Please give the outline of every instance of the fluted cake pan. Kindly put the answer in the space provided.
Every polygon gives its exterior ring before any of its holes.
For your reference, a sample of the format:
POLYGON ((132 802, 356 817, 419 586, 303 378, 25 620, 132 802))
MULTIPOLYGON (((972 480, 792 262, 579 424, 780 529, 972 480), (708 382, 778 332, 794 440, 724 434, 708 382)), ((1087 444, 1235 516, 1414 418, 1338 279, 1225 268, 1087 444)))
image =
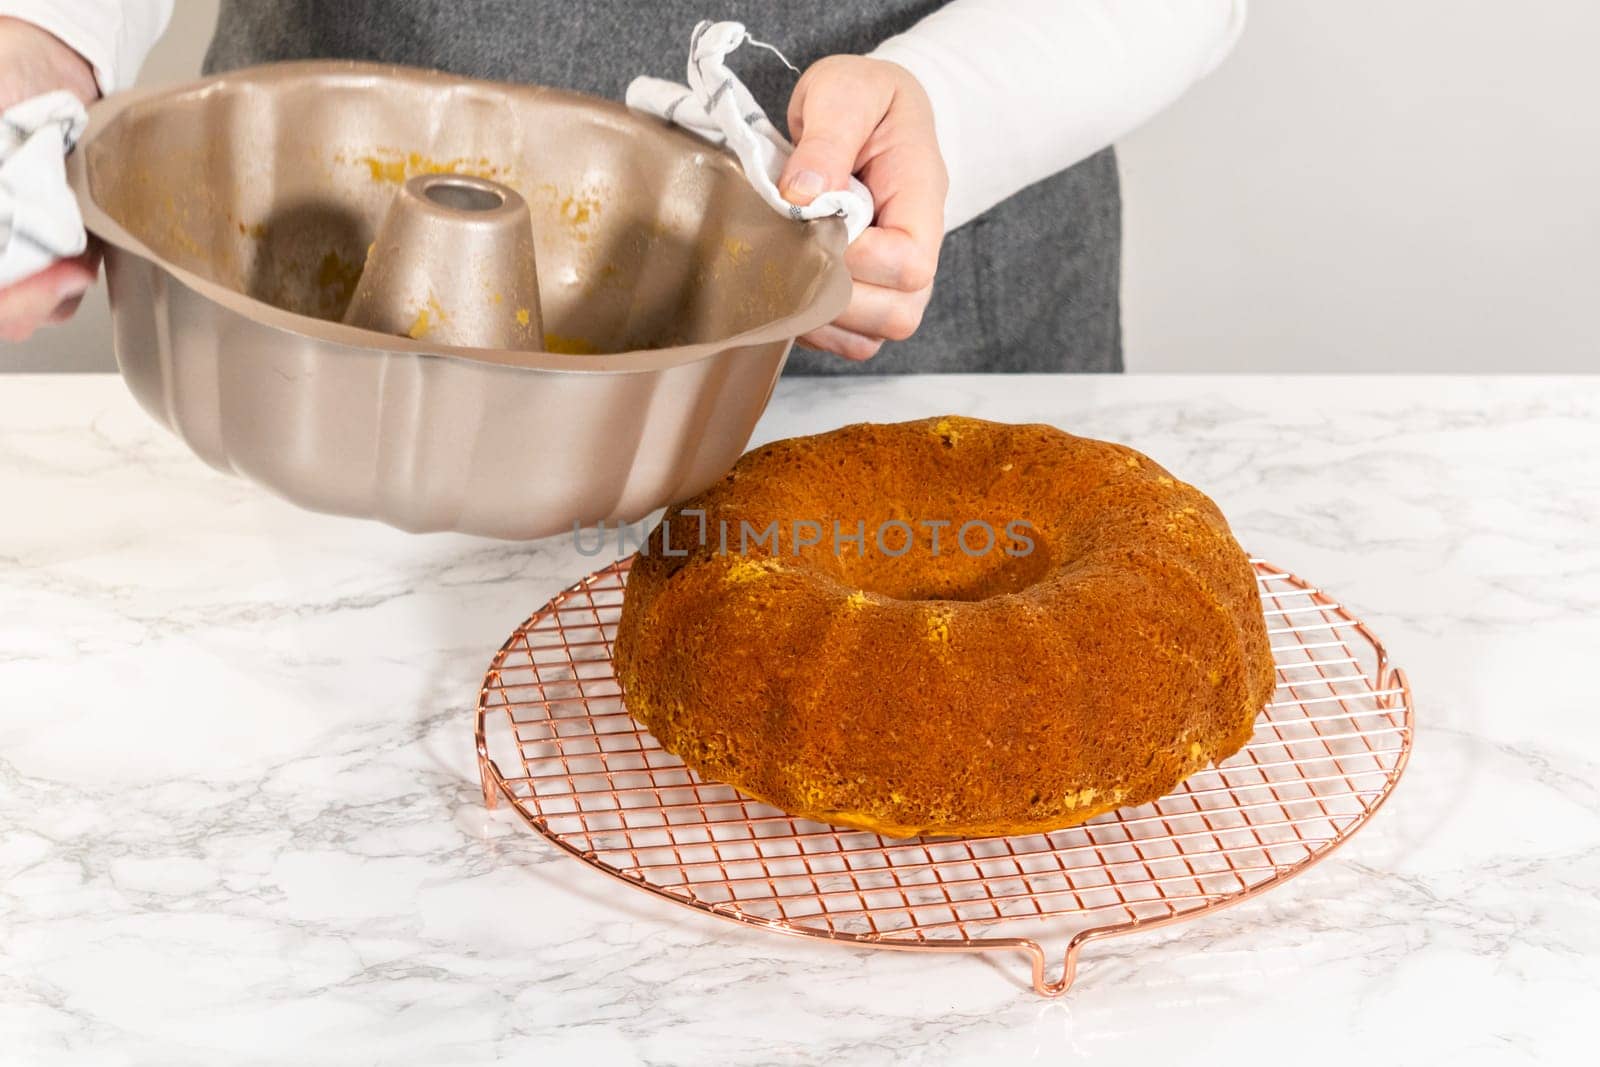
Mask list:
MULTIPOLYGON (((711 484, 744 449, 795 337, 838 316, 850 298, 842 222, 798 223, 774 213, 748 186, 730 155, 619 104, 548 88, 491 83, 402 68, 344 62, 301 62, 242 70, 165 91, 121 93, 98 103, 68 170, 90 230, 105 243, 117 365, 138 401, 212 466, 247 477, 309 509, 379 519, 410 531, 453 530, 506 538, 533 538, 604 520, 629 521, 711 484), (347 314, 388 211, 407 182, 425 174, 459 174, 513 190, 527 206, 535 254, 542 337, 522 340, 543 349, 462 347, 440 325, 453 311, 423 306, 403 334, 367 328, 385 317, 347 314)), ((480 309, 516 297, 518 278, 481 277, 480 309)), ((451 293, 471 288, 453 276, 451 293)))

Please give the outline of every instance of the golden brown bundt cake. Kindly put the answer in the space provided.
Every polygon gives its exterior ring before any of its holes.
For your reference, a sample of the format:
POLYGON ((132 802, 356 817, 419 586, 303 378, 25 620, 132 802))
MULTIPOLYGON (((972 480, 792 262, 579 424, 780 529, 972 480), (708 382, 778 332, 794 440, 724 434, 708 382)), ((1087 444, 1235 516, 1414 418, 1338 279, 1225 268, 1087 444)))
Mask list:
POLYGON ((1237 752, 1274 686, 1274 673, 1254 571, 1209 498, 1132 449, 1039 426, 948 417, 889 425, 863 424, 757 447, 707 491, 670 509, 630 571, 614 650, 628 711, 696 772, 797 815, 901 837, 927 834, 1002 835, 1066 827, 1113 808, 1151 801, 1206 764, 1237 752), (996 536, 987 552, 982 525, 996 536))

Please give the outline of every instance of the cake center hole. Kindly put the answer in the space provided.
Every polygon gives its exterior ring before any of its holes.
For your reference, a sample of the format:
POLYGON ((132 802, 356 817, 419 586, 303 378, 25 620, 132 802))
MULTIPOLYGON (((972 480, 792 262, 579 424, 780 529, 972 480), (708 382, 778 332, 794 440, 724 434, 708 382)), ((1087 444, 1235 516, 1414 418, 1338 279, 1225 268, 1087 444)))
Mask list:
POLYGON ((463 182, 445 181, 431 183, 424 191, 427 198, 434 203, 450 209, 467 212, 484 212, 496 209, 505 202, 501 193, 463 182))
POLYGON ((989 551, 971 556, 952 543, 955 536, 946 530, 936 554, 929 540, 919 536, 910 549, 900 556, 889 556, 870 544, 866 553, 858 558, 853 551, 839 557, 841 577, 858 588, 902 600, 943 600, 976 601, 1024 590, 1046 577, 1053 567, 1053 553, 1038 529, 1030 530, 1031 545, 1022 545, 1008 537, 998 538, 989 551))

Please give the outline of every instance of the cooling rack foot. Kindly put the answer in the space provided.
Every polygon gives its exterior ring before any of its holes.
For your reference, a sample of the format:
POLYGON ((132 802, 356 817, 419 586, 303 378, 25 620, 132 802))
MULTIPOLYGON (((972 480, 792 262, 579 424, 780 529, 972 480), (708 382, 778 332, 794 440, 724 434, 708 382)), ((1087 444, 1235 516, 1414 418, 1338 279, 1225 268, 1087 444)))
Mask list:
POLYGON ((1021 946, 1030 959, 1033 990, 1042 997, 1057 998, 1065 994, 1071 985, 1076 973, 1080 943, 1076 940, 1069 944, 1064 956, 1062 969, 1058 977, 1052 980, 1046 977, 1046 954, 1042 946, 1030 940, 1021 946))
POLYGON ((497 809, 499 802, 499 791, 494 781, 492 771, 486 762, 480 761, 480 779, 485 809, 492 810, 497 809))

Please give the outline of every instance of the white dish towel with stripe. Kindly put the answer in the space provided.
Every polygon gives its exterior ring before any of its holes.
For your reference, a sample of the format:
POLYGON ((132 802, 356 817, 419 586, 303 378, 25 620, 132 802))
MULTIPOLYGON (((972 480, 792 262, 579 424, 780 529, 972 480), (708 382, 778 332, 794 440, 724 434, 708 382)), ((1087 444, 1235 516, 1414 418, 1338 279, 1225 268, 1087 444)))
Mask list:
POLYGON ((776 184, 794 147, 775 127, 744 84, 727 65, 727 56, 746 42, 755 43, 742 23, 701 21, 692 35, 687 70, 688 86, 653 77, 636 77, 625 92, 626 105, 673 122, 716 144, 727 143, 739 160, 746 176, 759 195, 777 211, 799 221, 838 216, 845 220, 849 240, 854 241, 871 223, 874 212, 872 196, 863 184, 852 177, 847 190, 824 192, 806 207, 793 204, 781 197, 776 184))
POLYGON ((64 157, 82 134, 88 119, 82 103, 69 92, 58 90, 24 100, 0 114, 0 288, 40 271, 56 260, 81 254, 87 246, 87 238, 75 198, 65 179, 64 157))

